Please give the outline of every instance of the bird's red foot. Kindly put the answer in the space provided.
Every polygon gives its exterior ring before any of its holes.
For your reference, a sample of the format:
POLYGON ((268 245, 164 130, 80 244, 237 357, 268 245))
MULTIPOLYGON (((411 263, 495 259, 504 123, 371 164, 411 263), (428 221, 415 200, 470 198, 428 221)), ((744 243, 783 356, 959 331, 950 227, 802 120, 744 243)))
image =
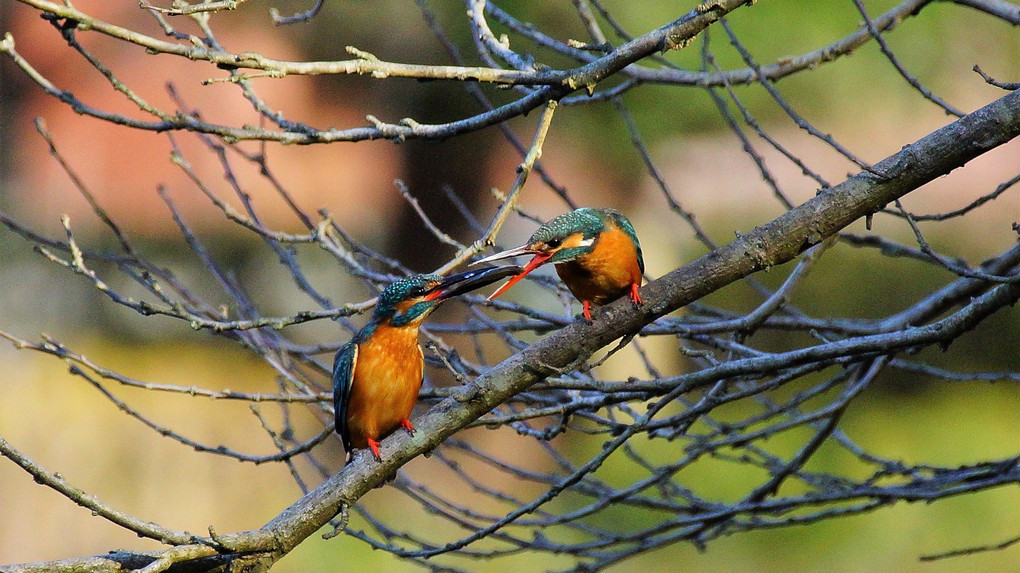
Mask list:
POLYGON ((632 283, 630 291, 630 297, 635 306, 639 306, 643 302, 641 298, 638 290, 640 285, 636 283, 632 283))
POLYGON ((410 421, 410 420, 406 418, 402 420, 400 424, 402 428, 406 430, 409 434, 413 436, 416 430, 410 421))
POLYGON ((382 460, 379 449, 381 443, 371 438, 368 438, 367 441, 370 449, 376 461, 381 463, 382 460))
POLYGON ((589 301, 583 301, 583 317, 589 324, 593 322, 590 311, 591 310, 591 306, 589 301))

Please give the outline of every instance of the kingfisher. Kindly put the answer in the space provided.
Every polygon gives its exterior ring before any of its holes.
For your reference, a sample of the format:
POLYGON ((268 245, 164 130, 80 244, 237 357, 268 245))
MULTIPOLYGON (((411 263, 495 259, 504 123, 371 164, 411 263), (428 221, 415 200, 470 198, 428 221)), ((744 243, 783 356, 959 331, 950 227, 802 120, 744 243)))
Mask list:
POLYGON ((638 290, 642 283, 644 268, 642 252, 634 227, 622 213, 613 209, 584 207, 558 216, 536 230, 525 245, 504 251, 479 260, 475 264, 485 263, 521 255, 533 255, 532 259, 523 267, 521 272, 513 276, 490 296, 490 300, 500 295, 533 270, 547 263, 554 263, 557 274, 583 306, 583 317, 591 323, 591 305, 602 305, 628 294, 635 305, 642 303, 638 290))
POLYGON ((349 461, 353 459, 353 448, 369 448, 376 460, 380 462, 379 441, 401 427, 413 435, 414 427, 409 419, 423 381, 424 356, 418 341, 419 327, 428 315, 444 301, 518 273, 522 270, 520 266, 508 265, 474 270, 447 277, 433 274, 418 275, 394 281, 379 296, 371 320, 347 343, 340 348, 335 358, 332 372, 335 427, 341 438, 349 461))

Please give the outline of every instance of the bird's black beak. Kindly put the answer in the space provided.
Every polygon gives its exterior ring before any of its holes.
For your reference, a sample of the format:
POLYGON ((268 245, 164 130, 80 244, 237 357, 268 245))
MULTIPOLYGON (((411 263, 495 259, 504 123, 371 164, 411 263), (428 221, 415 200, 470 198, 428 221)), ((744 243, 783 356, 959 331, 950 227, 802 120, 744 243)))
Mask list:
POLYGON ((478 260, 472 263, 471 266, 481 264, 513 257, 531 254, 531 255, 538 254, 538 251, 534 250, 528 245, 523 245, 518 247, 500 252, 478 260))
POLYGON ((461 295, 496 282, 506 277, 516 275, 522 272, 523 268, 517 265, 504 265, 473 270, 446 277, 425 295, 426 300, 444 300, 461 295))

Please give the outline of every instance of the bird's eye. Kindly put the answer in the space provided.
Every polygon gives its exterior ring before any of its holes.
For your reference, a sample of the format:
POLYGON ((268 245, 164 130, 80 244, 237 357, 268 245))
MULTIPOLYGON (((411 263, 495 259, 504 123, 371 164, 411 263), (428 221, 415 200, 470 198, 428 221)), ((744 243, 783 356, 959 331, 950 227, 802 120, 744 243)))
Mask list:
POLYGON ((562 239, 557 238, 549 240, 546 244, 548 248, 558 248, 562 243, 562 239))

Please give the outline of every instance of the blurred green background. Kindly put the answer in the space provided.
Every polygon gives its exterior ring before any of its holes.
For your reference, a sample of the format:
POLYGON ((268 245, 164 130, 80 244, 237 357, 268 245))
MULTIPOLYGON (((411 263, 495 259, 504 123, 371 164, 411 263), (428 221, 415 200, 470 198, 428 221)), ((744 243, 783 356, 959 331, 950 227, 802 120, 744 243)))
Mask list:
MULTIPOLYGON (((212 299, 219 295, 185 245, 154 189, 163 183, 215 257, 246 285, 264 315, 279 316, 315 306, 298 293, 270 250, 218 216, 170 160, 166 135, 128 131, 80 116, 44 94, 4 57, 0 69, 0 193, 0 209, 52 237, 60 237, 59 214, 69 213, 79 239, 96 251, 117 248, 52 158, 32 122, 42 116, 68 162, 141 249, 212 299)), ((0 435, 37 461, 112 505, 146 519, 202 534, 212 524, 220 533, 259 527, 301 495, 284 466, 255 466, 193 451, 140 426, 60 361, 2 343, 0 349, 0 435)), ((508 190, 519 158, 495 128, 447 141, 267 148, 271 167, 305 211, 327 208, 354 238, 418 271, 432 270, 454 253, 427 233, 392 185, 401 177, 437 224, 464 242, 475 237, 438 189, 447 185, 484 220, 497 206, 488 189, 508 190)), ((1020 547, 925 564, 918 556, 1001 541, 1019 535, 1020 488, 1015 485, 931 504, 900 504, 856 517, 723 538, 702 551, 683 543, 623 563, 614 570, 676 571, 1016 571, 1020 547)), ((112 304, 86 282, 42 258, 19 236, 2 230, 0 241, 0 329, 32 342, 45 332, 96 362, 140 380, 257 392, 273 391, 273 371, 237 347, 166 318, 143 318, 112 304)), ((674 196, 719 244, 783 212, 707 94, 696 88, 644 86, 623 98, 674 196)), ((859 443, 888 458, 953 466, 1016 455, 1020 447, 1020 390, 1015 383, 945 383, 923 377, 885 374, 845 415, 842 427, 859 443)), ((624 122, 609 104, 560 108, 545 148, 542 163, 578 204, 616 206, 629 214, 642 237, 649 277, 658 277, 707 250, 668 209, 631 143, 624 122)), ((871 42, 850 56, 776 83, 796 112, 870 162, 877 161, 952 119, 919 96, 871 42)), ((309 24, 274 28, 267 17, 270 5, 286 13, 307 8, 306 3, 253 0, 212 20, 223 44, 233 52, 254 51, 282 59, 344 59, 347 44, 392 61, 450 62, 410 2, 332 2, 309 24)), ((903 23, 886 38, 902 64, 933 92, 967 112, 1001 95, 970 70, 975 64, 1005 82, 1020 77, 1020 34, 1013 27, 951 2, 938 2, 903 23)), ((393 122, 407 116, 424 123, 450 121, 478 111, 460 84, 337 76, 255 81, 257 91, 291 118, 322 128, 364 125, 366 113, 393 122)), ((43 488, 7 460, 0 460, 0 564, 84 556, 122 547, 156 549, 43 488)), ((794 304, 814 316, 883 316, 900 310, 954 277, 925 265, 838 244, 797 291, 794 304)), ((861 18, 851 1, 767 1, 736 11, 729 23, 762 64, 819 48, 856 30, 861 18)), ((232 85, 199 83, 222 72, 80 35, 122 77, 157 105, 171 106, 164 84, 171 80, 188 105, 230 123, 256 122, 232 85)), ((245 404, 112 387, 119 399, 190 438, 258 455, 273 451, 245 404)), ((136 115, 32 10, 12 0, 0 0, 0 28, 14 34, 19 50, 51 80, 91 104, 136 115)), ((933 247, 976 264, 1017 241, 1008 224, 1020 218, 1020 199, 1016 191, 958 221, 924 227, 933 247)), ((1020 312, 1003 311, 943 353, 929 350, 914 358, 962 371, 1020 371, 1020 312)), ((1014 142, 905 198, 906 207, 917 213, 958 209, 1018 173, 1020 146, 1014 142)), ((344 535, 326 542, 313 535, 273 571, 400 571, 420 569, 344 535)), ((759 85, 734 88, 757 122, 833 184, 854 168, 798 129, 759 85)), ((560 39, 587 39, 569 2, 514 2, 499 6, 560 39)), ((305 271, 333 303, 359 302, 371 296, 323 253, 301 252, 305 271)), ((694 2, 617 2, 602 3, 635 36, 665 23, 694 6, 694 2)), ((254 168, 234 163, 238 176, 271 226, 293 233, 301 229, 254 168)), ((754 138, 783 188, 797 203, 811 197, 819 186, 754 138)), ((160 32, 136 5, 78 1, 74 6, 119 24, 160 32)), ((195 138, 180 133, 175 140, 208 183, 227 196, 220 165, 195 138)), ((745 489, 756 477, 700 464, 686 479, 727 494, 745 489)), ((460 2, 433 2, 433 8, 471 64, 471 47, 460 2)), ((543 218, 568 208, 534 177, 528 185, 521 208, 543 218)), ((505 562, 460 564, 472 570, 542 570, 569 565, 523 554, 505 562)), ((289 338, 305 343, 335 343, 350 335, 335 325, 318 323, 290 329, 289 338)), ((759 301, 744 285, 733 285, 705 301, 733 311, 752 309, 759 301)), ((744 67, 722 30, 713 26, 710 44, 722 68, 744 67)), ((400 523, 404 510, 383 487, 366 496, 365 503, 400 523)), ((910 245, 913 235, 902 221, 878 216, 875 231, 910 245)), ((500 242, 517 245, 535 226, 519 219, 508 225, 500 242)), ((699 44, 665 57, 689 69, 700 67, 699 44)), ((522 141, 529 142, 535 114, 510 125, 522 141)), ((833 472, 852 471, 853 461, 820 455, 833 472)), ((776 287, 790 270, 788 264, 758 278, 776 287)), ((879 15, 897 2, 867 1, 868 14, 879 15)), ((569 64, 536 49, 536 59, 553 67, 569 64)), ((536 304, 559 313, 564 306, 547 296, 536 304)), ((411 475, 429 471, 426 459, 408 464, 411 475)), ((634 364, 619 362, 606 366, 625 377, 634 364)), ((297 426, 314 433, 319 422, 310 417, 297 426)), ((419 527, 419 515, 409 512, 404 528, 419 527)), ((513 95, 486 89, 497 104, 513 95)))

